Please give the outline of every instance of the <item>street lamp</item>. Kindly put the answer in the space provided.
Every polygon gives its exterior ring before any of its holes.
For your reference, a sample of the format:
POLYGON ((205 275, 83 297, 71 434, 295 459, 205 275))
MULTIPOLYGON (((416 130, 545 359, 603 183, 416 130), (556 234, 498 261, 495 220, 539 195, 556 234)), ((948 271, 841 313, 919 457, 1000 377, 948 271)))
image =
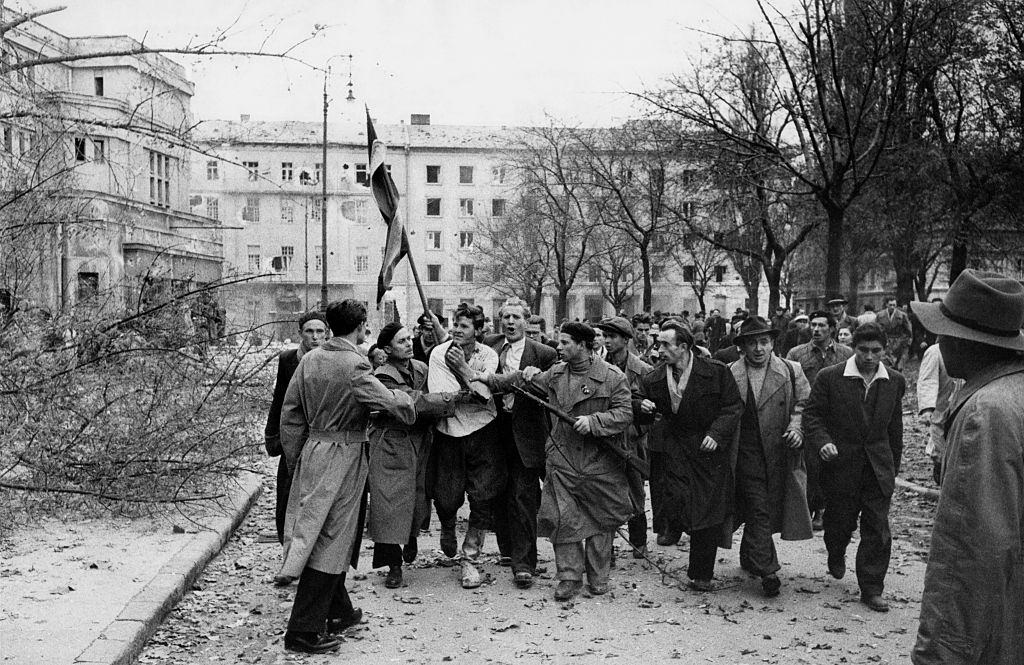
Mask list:
POLYGON ((347 101, 354 101, 351 78, 352 55, 343 55, 337 54, 328 58, 324 68, 323 97, 322 153, 321 181, 322 187, 321 214, 321 234, 322 246, 321 250, 322 272, 320 307, 325 312, 328 302, 328 286, 327 257, 328 253, 327 238, 327 186, 328 176, 327 153, 327 126, 329 103, 327 87, 330 73, 330 61, 338 57, 347 57, 349 61, 349 88, 347 101))

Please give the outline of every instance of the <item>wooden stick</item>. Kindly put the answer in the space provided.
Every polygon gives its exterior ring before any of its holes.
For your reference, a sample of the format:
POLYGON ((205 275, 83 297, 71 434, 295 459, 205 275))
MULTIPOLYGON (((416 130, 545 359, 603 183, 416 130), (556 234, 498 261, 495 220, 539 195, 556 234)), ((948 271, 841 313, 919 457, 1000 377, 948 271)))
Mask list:
POLYGON ((432 313, 429 309, 428 302, 418 273, 406 230, 403 224, 403 241, 408 249, 406 256, 420 298, 424 313, 428 314, 434 327, 435 337, 435 344, 439 344, 445 341, 448 335, 435 316, 430 316, 432 313))

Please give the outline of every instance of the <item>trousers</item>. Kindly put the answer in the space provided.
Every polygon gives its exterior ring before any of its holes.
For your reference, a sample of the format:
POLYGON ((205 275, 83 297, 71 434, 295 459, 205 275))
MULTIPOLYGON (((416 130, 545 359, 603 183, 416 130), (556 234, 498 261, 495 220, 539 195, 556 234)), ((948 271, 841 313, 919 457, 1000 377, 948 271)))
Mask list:
POLYGON ((327 620, 347 618, 353 612, 353 606, 345 585, 346 574, 329 574, 306 567, 300 577, 288 625, 288 631, 321 634, 325 632, 327 620))
POLYGON ((858 583, 862 593, 870 595, 880 595, 884 589, 884 581, 891 554, 892 541, 888 517, 892 498, 882 493, 870 462, 865 460, 861 468, 847 471, 860 474, 860 482, 856 492, 839 492, 832 488, 826 488, 826 506, 824 516, 824 541, 829 555, 834 556, 844 555, 853 533, 860 521, 860 542, 857 550, 855 567, 858 583))
POLYGON ((454 523, 457 513, 468 496, 470 508, 469 526, 483 530, 493 530, 495 509, 507 483, 507 472, 493 422, 464 437, 451 437, 436 431, 428 465, 427 493, 433 499, 439 520, 443 523, 454 523))
POLYGON ((741 436, 737 458, 736 471, 737 488, 743 510, 744 525, 739 554, 742 568, 761 577, 777 572, 780 568, 772 532, 771 516, 768 505, 769 499, 767 470, 764 454, 759 440, 750 441, 741 436))
POLYGON ((596 586, 606 584, 609 576, 614 532, 592 535, 582 542, 560 543, 553 543, 557 573, 557 580, 582 581, 585 572, 589 584, 596 586))

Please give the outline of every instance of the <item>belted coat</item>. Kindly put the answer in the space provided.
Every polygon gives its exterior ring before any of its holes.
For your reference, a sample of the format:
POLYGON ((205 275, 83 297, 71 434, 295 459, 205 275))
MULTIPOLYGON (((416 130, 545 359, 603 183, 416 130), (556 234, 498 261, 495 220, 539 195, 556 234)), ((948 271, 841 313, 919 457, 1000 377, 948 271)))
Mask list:
POLYGON ((371 411, 385 411, 406 424, 414 423, 416 416, 413 397, 403 391, 387 389, 372 373, 371 366, 365 355, 346 339, 335 337, 303 356, 288 386, 281 413, 280 437, 289 468, 294 469, 285 522, 284 560, 280 574, 298 578, 306 566, 327 574, 341 574, 349 568, 354 547, 362 535, 356 531, 368 471, 367 428, 371 411))

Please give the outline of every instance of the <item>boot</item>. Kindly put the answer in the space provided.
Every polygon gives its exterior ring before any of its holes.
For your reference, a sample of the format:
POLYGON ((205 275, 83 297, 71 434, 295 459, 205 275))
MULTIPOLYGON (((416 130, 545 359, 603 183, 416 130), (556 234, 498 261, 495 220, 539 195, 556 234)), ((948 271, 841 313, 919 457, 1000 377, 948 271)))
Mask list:
POLYGON ((455 529, 455 519, 450 521, 441 523, 440 548, 445 555, 451 558, 456 556, 457 550, 457 543, 455 529))

